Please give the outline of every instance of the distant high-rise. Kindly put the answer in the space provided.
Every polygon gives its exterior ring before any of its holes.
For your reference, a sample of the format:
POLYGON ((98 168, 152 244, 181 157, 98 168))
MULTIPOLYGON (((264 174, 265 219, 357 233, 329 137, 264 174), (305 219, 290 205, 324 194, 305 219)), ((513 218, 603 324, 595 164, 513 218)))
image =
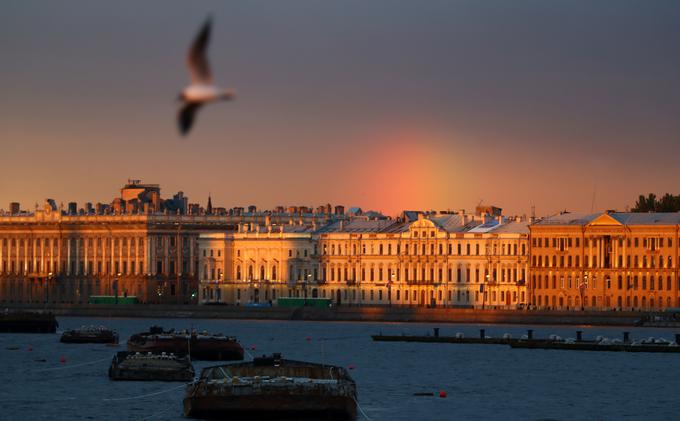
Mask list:
POLYGON ((77 203, 75 202, 69 202, 68 205, 68 214, 71 215, 76 215, 78 214, 77 203))
POLYGON ((13 215, 19 214, 20 212, 20 203, 18 202, 11 202, 9 206, 10 208, 10 213, 13 215))

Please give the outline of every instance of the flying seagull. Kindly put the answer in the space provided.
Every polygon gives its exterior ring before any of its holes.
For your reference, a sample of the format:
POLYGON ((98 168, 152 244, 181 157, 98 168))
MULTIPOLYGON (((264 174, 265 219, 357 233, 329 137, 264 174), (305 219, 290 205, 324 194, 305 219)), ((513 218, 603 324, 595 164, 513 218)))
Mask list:
POLYGON ((195 116, 200 107, 207 103, 219 100, 229 100, 234 98, 233 91, 224 90, 219 88, 213 84, 209 63, 207 58, 206 51, 210 39, 211 25, 211 18, 208 17, 196 37, 189 51, 187 58, 187 63, 191 77, 191 84, 184 89, 180 94, 179 98, 183 104, 178 113, 178 124, 181 135, 186 135, 192 127, 195 116))

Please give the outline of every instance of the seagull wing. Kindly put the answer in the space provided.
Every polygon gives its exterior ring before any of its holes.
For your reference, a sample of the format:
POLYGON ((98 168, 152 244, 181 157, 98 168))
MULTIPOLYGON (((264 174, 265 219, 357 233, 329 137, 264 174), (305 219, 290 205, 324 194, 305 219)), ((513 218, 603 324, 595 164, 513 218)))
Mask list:
POLYGON ((209 64, 206 52, 210 38, 211 26, 211 18, 208 17, 196 37, 189 51, 187 59, 187 63, 193 83, 200 84, 211 84, 212 80, 209 64))
POLYGON ((184 105, 180 110, 178 114, 178 125, 180 133, 183 136, 187 134, 191 128, 193 124, 196 112, 198 111, 202 104, 201 103, 189 102, 184 105))

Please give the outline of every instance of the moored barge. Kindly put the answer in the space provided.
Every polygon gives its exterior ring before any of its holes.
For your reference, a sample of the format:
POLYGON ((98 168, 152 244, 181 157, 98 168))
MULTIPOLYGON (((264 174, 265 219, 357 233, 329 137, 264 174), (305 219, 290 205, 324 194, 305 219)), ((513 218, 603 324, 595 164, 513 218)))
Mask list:
POLYGON ((132 335, 127 342, 128 351, 143 352, 161 352, 190 355, 192 359, 201 360, 243 360, 244 354, 243 348, 235 338, 221 334, 210 334, 206 332, 188 331, 175 332, 174 330, 166 331, 159 327, 155 326, 147 332, 132 335))
POLYGON ((109 371, 109 377, 113 380, 170 381, 189 381, 193 379, 195 373, 192 364, 187 356, 178 356, 174 354, 158 353, 144 353, 120 351, 114 355, 109 371))
POLYGON ((0 314, 0 332, 7 333, 55 333, 58 326, 58 323, 53 313, 17 311, 12 311, 6 310, 0 314))
POLYGON ((94 343, 117 344, 119 339, 119 336, 117 332, 104 326, 81 326, 81 328, 65 330, 60 338, 60 342, 67 343, 94 343))
POLYGON ((184 415, 188 417, 207 419, 230 419, 255 420, 274 419, 357 420, 356 384, 345 368, 320 364, 282 359, 280 353, 269 357, 256 358, 251 362, 223 365, 204 368, 199 379, 188 386, 184 400, 184 415))

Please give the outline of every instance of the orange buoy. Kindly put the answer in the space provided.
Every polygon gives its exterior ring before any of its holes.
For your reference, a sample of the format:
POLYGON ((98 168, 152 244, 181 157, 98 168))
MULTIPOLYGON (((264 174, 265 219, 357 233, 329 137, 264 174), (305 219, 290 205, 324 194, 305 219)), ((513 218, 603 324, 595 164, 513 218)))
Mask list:
POLYGON ((61 356, 59 360, 61 364, 62 363, 66 363, 66 358, 63 356, 61 356))
POLYGON ((28 352, 32 352, 33 349, 32 346, 29 345, 27 349, 28 352))
POLYGON ((350 370, 351 370, 355 369, 355 365, 351 364, 346 367, 350 370))
POLYGON ((257 350, 256 349, 256 346, 254 345, 252 345, 250 349, 253 351, 257 350))
POLYGON ((446 398, 447 396, 447 395, 446 391, 442 390, 439 393, 439 397, 442 398, 446 398))

